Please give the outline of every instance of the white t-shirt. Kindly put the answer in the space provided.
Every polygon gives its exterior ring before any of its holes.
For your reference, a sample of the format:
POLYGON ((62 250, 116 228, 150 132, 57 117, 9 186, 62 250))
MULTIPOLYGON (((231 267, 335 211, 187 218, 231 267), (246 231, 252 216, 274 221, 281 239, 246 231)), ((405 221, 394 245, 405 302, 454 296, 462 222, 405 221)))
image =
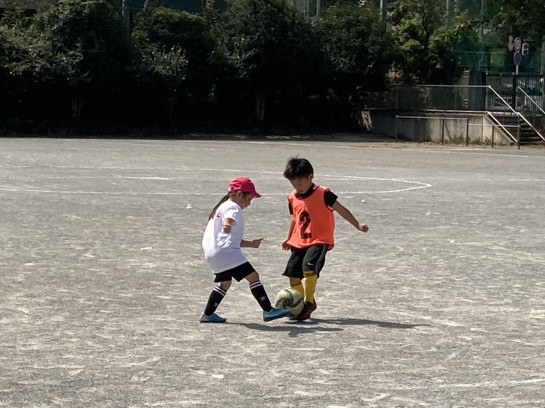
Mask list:
POLYGON ((212 270, 215 274, 228 270, 247 262, 246 258, 242 252, 240 246, 244 231, 244 221, 241 207, 231 200, 227 200, 219 206, 215 213, 213 218, 209 220, 203 236, 202 245, 206 258, 212 270), (223 218, 231 218, 236 222, 231 228, 231 232, 227 234, 223 232, 223 218))

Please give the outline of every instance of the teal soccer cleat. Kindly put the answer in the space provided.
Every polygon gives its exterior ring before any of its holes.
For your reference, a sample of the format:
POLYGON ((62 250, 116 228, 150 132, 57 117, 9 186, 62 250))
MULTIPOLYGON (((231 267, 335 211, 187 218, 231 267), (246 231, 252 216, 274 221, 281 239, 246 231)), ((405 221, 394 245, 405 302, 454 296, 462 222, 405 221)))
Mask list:
POLYGON ((287 316, 289 314, 289 310, 283 309, 278 309, 273 307, 270 311, 263 311, 263 320, 267 322, 268 321, 269 321, 287 316))
POLYGON ((220 316, 214 313, 209 316, 208 316, 203 313, 200 318, 200 322, 203 323, 222 323, 226 322, 227 319, 220 316))

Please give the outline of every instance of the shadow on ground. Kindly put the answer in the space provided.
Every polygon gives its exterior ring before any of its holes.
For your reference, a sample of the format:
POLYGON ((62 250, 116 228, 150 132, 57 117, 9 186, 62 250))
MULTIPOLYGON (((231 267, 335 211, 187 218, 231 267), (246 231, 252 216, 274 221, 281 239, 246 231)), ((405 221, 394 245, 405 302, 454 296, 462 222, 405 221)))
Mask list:
POLYGON ((364 319, 354 319, 350 318, 344 319, 312 319, 309 321, 301 322, 294 320, 286 321, 286 324, 281 326, 274 326, 257 323, 229 323, 243 326, 251 330, 255 330, 267 332, 287 332, 290 337, 295 337, 301 334, 305 334, 321 332, 338 332, 344 330, 339 327, 327 327, 322 324, 342 326, 375 325, 379 327, 393 329, 411 329, 420 326, 430 326, 421 324, 407 324, 391 322, 375 321, 364 319))

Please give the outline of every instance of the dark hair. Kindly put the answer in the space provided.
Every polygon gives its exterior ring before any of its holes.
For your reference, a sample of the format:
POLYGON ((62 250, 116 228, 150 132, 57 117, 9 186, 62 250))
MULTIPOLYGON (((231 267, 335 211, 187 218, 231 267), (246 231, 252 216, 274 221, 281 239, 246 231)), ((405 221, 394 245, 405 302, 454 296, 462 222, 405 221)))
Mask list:
MULTIPOLYGON (((227 193, 226 195, 221 198, 219 202, 215 205, 213 209, 209 215, 209 220, 213 218, 219 206, 230 198, 230 196, 235 194, 237 193, 227 193)), ((241 193, 244 194, 246 196, 251 196, 252 194, 250 193, 245 192, 241 193)))
POLYGON ((288 161, 283 175, 286 179, 291 180, 297 178, 303 178, 315 173, 311 164, 307 159, 296 157, 291 157, 288 161))
POLYGON ((215 214, 216 211, 221 204, 229 199, 230 195, 229 193, 222 197, 222 198, 214 207, 209 216, 209 220, 213 218, 215 214))

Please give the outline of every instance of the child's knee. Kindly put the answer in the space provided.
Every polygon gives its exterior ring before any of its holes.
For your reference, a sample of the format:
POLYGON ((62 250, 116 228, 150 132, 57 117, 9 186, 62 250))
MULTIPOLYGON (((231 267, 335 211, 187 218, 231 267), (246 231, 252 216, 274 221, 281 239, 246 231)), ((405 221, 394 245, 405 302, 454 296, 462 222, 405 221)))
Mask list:
POLYGON ((291 286, 297 285, 301 283, 301 279, 296 277, 289 277, 289 281, 291 286))
POLYGON ((259 280, 259 274, 255 271, 253 271, 253 272, 246 276, 246 279, 250 284, 259 280))
POLYGON ((218 286, 223 290, 226 292, 228 291, 231 285, 232 281, 224 281, 222 282, 218 282, 217 285, 218 286))

